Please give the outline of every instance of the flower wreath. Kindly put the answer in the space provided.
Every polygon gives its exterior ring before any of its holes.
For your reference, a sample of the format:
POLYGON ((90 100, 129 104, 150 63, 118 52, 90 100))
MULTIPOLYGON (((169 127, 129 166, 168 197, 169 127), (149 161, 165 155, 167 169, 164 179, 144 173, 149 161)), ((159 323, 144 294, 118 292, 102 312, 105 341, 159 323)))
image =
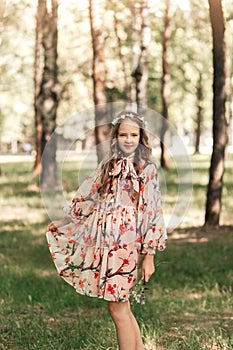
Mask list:
POLYGON ((125 113, 127 114, 123 114, 118 117, 114 119, 113 118, 112 125, 114 126, 121 122, 121 121, 126 119, 129 118, 134 119, 138 119, 143 125, 143 127, 146 127, 146 122, 143 116, 132 114, 134 113, 125 113))

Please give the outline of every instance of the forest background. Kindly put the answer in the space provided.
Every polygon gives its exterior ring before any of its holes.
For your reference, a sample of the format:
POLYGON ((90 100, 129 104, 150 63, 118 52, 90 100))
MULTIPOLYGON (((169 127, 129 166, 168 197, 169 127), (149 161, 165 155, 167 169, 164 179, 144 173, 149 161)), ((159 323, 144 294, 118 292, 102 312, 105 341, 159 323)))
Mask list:
MULTIPOLYGON (((2 266, 1 273, 0 310, 0 349, 116 349, 116 343, 112 336, 114 331, 102 301, 85 300, 58 279, 51 263, 44 236, 44 231, 48 221, 41 199, 35 167, 37 131, 36 126, 36 66, 36 34, 38 15, 38 4, 46 4, 50 25, 52 21, 52 4, 57 3, 57 47, 56 74, 59 99, 53 119, 53 131, 57 127, 60 136, 68 132, 64 127, 71 118, 84 133, 90 126, 90 111, 94 111, 95 99, 93 65, 94 58, 89 6, 92 2, 96 18, 100 18, 103 55, 105 102, 136 101, 137 61, 141 55, 142 71, 146 84, 140 86, 141 100, 148 108, 168 117, 169 123, 174 126, 189 151, 193 174, 192 182, 193 195, 184 223, 170 234, 169 247, 163 256, 156 258, 158 269, 156 277, 151 283, 145 308, 141 309, 133 306, 141 327, 146 349, 186 349, 232 349, 232 277, 232 167, 233 46, 233 5, 231 0, 196 1, 157 0, 127 1, 51 1, 7 0, 0 3, 0 98, 1 222, 0 259, 2 266), (221 205, 221 220, 203 227, 204 221, 207 186, 211 173, 210 169, 213 140, 213 82, 215 74, 213 63, 213 42, 209 3, 222 4, 223 14, 226 65, 223 127, 216 139, 221 140, 227 130, 228 139, 221 149, 226 146, 226 156, 218 160, 221 165, 220 190, 218 180, 211 190, 214 194, 217 187, 221 205), (166 102, 164 107, 164 72, 169 76, 166 102), (164 37, 166 24, 168 26, 166 54, 164 67, 164 37), (142 4, 146 5, 147 15, 143 21, 142 4), (81 112, 82 120, 73 118, 81 112), (142 34, 146 26, 146 35, 142 34)), ((74 189, 74 181, 79 163, 70 161, 64 166, 63 183, 66 194, 70 199, 74 189)), ((170 163, 164 171, 167 183, 167 204, 173 206, 177 187, 177 172, 170 163)), ((85 151, 85 142, 81 141, 76 149, 78 155, 85 151)), ((67 139, 73 136, 74 124, 70 124, 67 139)), ((43 66, 45 57, 41 54, 39 62, 43 66)))
MULTIPOLYGON (((200 105, 202 110, 202 143, 209 145, 205 138, 212 138, 212 103, 213 95, 212 88, 213 76, 212 53, 212 38, 208 2, 189 1, 171 1, 171 39, 168 51, 168 61, 170 68, 170 75, 169 118, 182 136, 188 131, 192 136, 189 144, 194 145, 197 125, 197 112, 200 105)), ((34 120, 34 83, 35 39, 37 1, 6 1, 6 8, 2 0, 1 35, 1 58, 0 62, 1 86, 1 104, 0 115, 1 131, 0 136, 2 150, 4 150, 4 144, 19 141, 23 142, 31 140, 32 144, 35 135, 34 120)), ((64 90, 57 112, 57 123, 61 124, 68 118, 80 111, 92 107, 93 103, 92 62, 93 57, 88 6, 88 1, 79 2, 71 1, 60 1, 58 9, 58 72, 59 80, 64 90)), ((132 61, 133 57, 132 48, 133 42, 132 15, 129 2, 119 1, 109 1, 104 4, 102 0, 104 50, 105 58, 105 83, 108 97, 108 101, 120 101, 125 98, 125 80, 122 59, 126 73, 128 84, 132 83, 132 61)), ((164 28, 164 16, 166 2, 153 0, 149 2, 150 31, 148 37, 147 61, 148 65, 148 79, 146 95, 146 102, 148 107, 162 113, 161 81, 162 77, 162 36, 164 28)), ((232 56, 233 48, 232 37, 233 33, 232 2, 227 0, 222 2, 225 20, 226 62, 226 88, 227 92, 226 115, 230 126, 229 131, 229 144, 232 145, 232 113, 231 109, 232 95, 232 56)))

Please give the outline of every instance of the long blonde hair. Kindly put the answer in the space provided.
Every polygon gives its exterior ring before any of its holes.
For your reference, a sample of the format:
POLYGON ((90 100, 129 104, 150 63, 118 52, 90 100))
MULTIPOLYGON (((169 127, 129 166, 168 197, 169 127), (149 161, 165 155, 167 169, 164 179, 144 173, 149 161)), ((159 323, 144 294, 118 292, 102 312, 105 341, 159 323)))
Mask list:
POLYGON ((149 138, 145 130, 145 125, 144 118, 138 114, 134 112, 123 111, 117 115, 117 116, 113 121, 112 126, 110 144, 110 154, 107 161, 103 163, 101 174, 99 190, 98 191, 102 198, 107 191, 107 189, 111 184, 114 177, 109 174, 113 169, 118 160, 122 157, 122 153, 119 147, 118 142, 118 132, 120 124, 125 120, 129 119, 137 123, 140 129, 140 133, 139 144, 135 152, 134 161, 134 166, 138 175, 140 171, 144 164, 149 162, 152 150, 149 143, 149 138))

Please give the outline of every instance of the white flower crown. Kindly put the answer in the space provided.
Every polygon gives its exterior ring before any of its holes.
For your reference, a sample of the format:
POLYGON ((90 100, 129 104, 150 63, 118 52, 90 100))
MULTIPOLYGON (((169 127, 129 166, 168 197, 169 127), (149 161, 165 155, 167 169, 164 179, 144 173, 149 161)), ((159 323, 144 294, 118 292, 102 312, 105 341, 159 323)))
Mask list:
POLYGON ((143 126, 146 127, 146 123, 147 124, 143 116, 132 114, 134 113, 125 113, 127 114, 123 114, 116 118, 112 121, 112 125, 116 125, 121 121, 128 118, 137 119, 141 122, 142 122, 143 126))

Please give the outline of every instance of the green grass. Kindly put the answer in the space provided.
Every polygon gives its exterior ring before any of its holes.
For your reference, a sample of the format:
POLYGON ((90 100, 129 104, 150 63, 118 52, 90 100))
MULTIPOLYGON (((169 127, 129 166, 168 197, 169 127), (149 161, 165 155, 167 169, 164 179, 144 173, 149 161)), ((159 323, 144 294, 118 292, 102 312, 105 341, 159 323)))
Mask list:
MULTIPOLYGON (((43 209, 37 185, 37 179, 31 175, 31 163, 13 164, 2 164, 3 175, 0 179, 1 218, 0 227, 0 349, 78 350, 117 349, 114 327, 107 310, 107 305, 105 301, 78 295, 71 287, 58 277, 49 254, 45 237, 45 229, 48 219, 43 209)), ((203 228, 192 218, 192 212, 203 218, 204 202, 208 177, 208 158, 204 156, 192 156, 194 187, 194 191, 188 214, 190 218, 190 225, 175 230, 170 236, 167 250, 156 256, 157 270, 149 284, 149 290, 146 296, 146 306, 132 305, 133 311, 140 325, 146 350, 170 350, 233 349, 232 331, 233 327, 233 300, 232 296, 233 276, 233 257, 232 253, 233 241, 233 227, 230 221, 232 213, 232 199, 228 196, 232 191, 232 159, 227 159, 227 167, 224 178, 222 228, 211 230, 203 228)), ((64 167, 64 182, 68 197, 75 191, 76 172, 70 163, 64 167)), ((172 200, 172 192, 175 188, 175 170, 170 170, 166 175, 168 190, 172 200)))

